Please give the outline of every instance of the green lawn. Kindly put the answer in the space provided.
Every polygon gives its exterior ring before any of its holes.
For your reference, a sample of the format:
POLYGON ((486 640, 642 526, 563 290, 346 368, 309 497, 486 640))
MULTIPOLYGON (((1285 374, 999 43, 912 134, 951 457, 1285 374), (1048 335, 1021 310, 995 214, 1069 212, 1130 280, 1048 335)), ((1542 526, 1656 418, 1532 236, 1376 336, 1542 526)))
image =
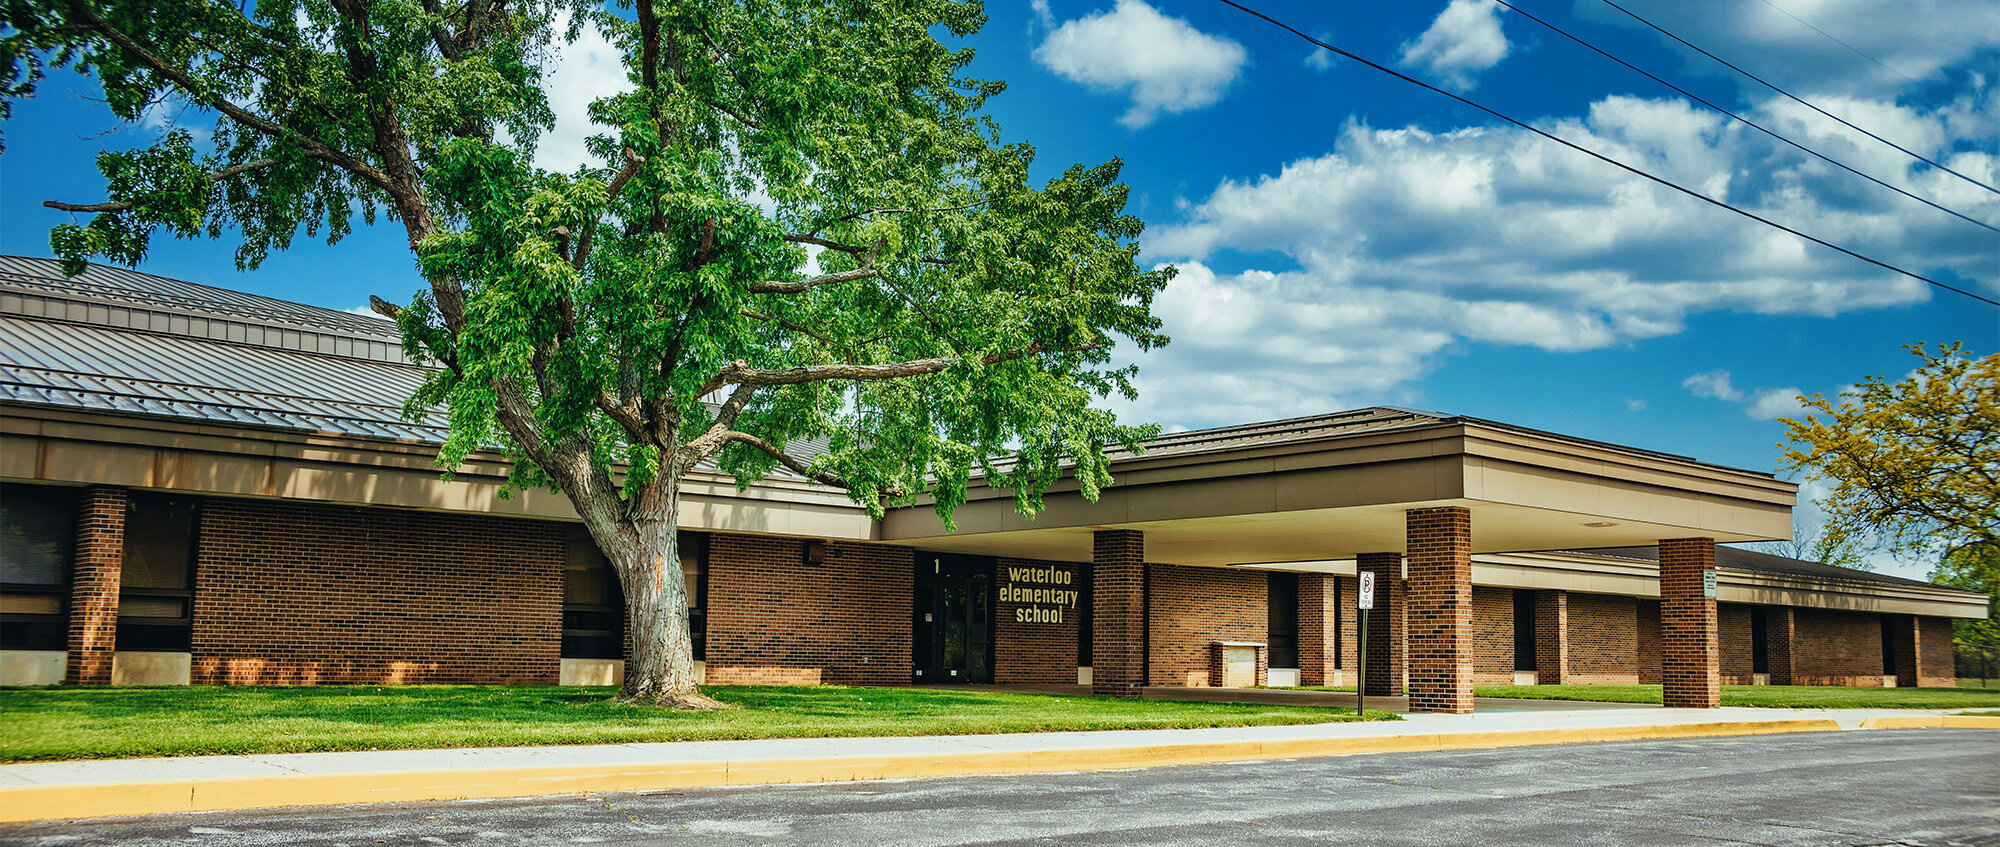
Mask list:
MULTIPOLYGON (((1760 686, 1722 685, 1721 705, 1774 708, 1877 708, 1952 709, 2000 706, 2000 688, 1863 688, 1820 686, 1760 686)), ((1540 685, 1534 686, 1484 685, 1473 688, 1477 697, 1643 703, 1659 704, 1662 698, 1660 685, 1540 685)), ((1353 686, 1314 689, 1353 692, 1353 686)))
MULTIPOLYGON (((1356 720, 1352 709, 1161 701, 919 689, 705 686, 704 693, 742 708, 715 712, 678 712, 613 704, 610 688, 475 686, 321 687, 194 687, 158 688, 0 688, 0 761, 258 753, 841 736, 889 736, 1298 724, 1356 720)), ((1398 719, 1392 714, 1369 710, 1368 719, 1398 719)))

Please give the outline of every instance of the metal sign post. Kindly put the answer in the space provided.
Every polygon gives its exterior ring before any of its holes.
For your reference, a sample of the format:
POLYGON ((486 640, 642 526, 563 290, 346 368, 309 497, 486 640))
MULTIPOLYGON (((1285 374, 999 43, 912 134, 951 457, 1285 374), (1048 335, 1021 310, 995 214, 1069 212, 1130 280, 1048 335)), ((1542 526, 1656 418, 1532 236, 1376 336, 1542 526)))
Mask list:
POLYGON ((1374 606, 1374 573, 1369 571, 1359 572, 1359 590, 1357 594, 1357 607, 1360 612, 1360 629, 1358 651, 1359 663, 1357 683, 1357 718, 1365 715, 1365 696, 1367 661, 1367 643, 1369 610, 1374 606))

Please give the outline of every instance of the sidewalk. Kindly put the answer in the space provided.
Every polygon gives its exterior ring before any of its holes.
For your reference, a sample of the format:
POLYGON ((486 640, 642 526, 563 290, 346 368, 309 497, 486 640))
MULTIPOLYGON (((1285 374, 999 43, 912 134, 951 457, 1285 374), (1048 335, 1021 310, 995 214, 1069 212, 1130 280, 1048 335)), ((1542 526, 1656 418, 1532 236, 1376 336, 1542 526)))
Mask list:
POLYGON ((1950 717, 1941 712, 1898 710, 1665 709, 1657 706, 1509 711, 1498 701, 1482 701, 1486 711, 1467 716, 1414 713, 1402 721, 1264 727, 891 738, 838 738, 133 759, 0 765, 0 822, 283 806, 487 798, 809 782, 1091 770, 1234 761, 1646 739, 1933 726, 2000 726, 2000 718, 1950 717))

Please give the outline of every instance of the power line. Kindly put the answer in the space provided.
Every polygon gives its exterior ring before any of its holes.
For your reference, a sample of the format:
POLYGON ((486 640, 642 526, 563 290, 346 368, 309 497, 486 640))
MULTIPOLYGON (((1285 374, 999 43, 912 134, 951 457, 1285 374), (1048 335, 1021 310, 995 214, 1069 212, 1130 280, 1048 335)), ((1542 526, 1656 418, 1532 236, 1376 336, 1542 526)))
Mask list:
POLYGON ((1821 108, 1697 46, 1610 0, 1600 0, 1604 3, 1677 42, 1798 103, 1845 126, 1928 164, 1996 194, 2000 194, 2000 189, 1950 168, 1940 163, 1877 135, 1821 108))
POLYGON ((2000 302, 1970 291, 1909 271, 1813 236, 1685 187, 1557 136, 1457 94, 1442 89, 1317 39, 1292 26, 1234 0, 1218 0, 1223 3, 1287 31, 1314 45, 1473 108, 1546 139, 1701 201, 1727 210, 1835 251, 1907 277, 1995 306, 2000 306, 2000 302))
POLYGON ((1862 51, 1843 40, 1827 32, 1769 0, 1759 0, 1764 4, 1861 57, 1899 76, 1912 83, 1918 83, 1918 80, 1862 51))
POLYGON ((1651 73, 1503 0, 1492 0, 1497 4, 1515 12, 1617 63, 1673 90, 1692 100, 1742 123, 1772 138, 1873 183, 1938 210, 1993 232, 2000 233, 2000 228, 1969 216, 1879 179, 1798 143, 1728 109, 1711 102, 1651 73))

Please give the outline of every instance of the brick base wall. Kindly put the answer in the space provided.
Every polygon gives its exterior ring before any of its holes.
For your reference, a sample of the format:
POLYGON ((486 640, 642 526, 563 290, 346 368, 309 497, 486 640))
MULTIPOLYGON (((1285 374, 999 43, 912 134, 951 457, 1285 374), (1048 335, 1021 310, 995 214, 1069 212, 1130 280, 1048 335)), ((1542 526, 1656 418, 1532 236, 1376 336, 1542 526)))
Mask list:
POLYGON ((1877 614, 1800 608, 1795 610, 1794 684, 1880 687, 1884 673, 1881 646, 1881 616, 1877 614))
POLYGON ((1208 652, 1211 641, 1266 642, 1268 623, 1268 579, 1265 572, 1152 564, 1149 571, 1151 614, 1150 652, 1151 682, 1155 685, 1210 685, 1208 652))
POLYGON ((387 684, 410 683, 555 684, 559 671, 563 554, 563 527, 550 522, 358 507, 209 498, 200 520, 192 644, 191 681, 206 684, 387 684))
POLYGON ((1504 588, 1474 587, 1472 591, 1472 641, 1473 679, 1475 685, 1510 685, 1514 682, 1515 646, 1513 590, 1504 588))
POLYGON ((1739 604, 1718 604, 1717 619, 1721 684, 1730 685, 1748 685, 1754 683, 1753 607, 1739 604))
POLYGON ((1951 620, 1947 618, 1926 616, 1917 618, 1918 633, 1921 643, 1918 652, 1920 662, 1919 667, 1918 684, 1925 687, 1954 687, 1956 683, 1954 650, 1952 645, 1953 629, 1951 620))
MULTIPOLYGON (((1085 606, 1083 595, 1087 590, 1088 564, 1001 558, 995 568, 995 619, 994 682, 1002 684, 1074 684, 1077 678, 1079 619, 1085 606), (1078 595, 1074 605, 1059 608, 1046 604, 1009 602, 1001 590, 1008 585, 1009 568, 1055 570, 1069 573, 1072 578, 1068 584, 1048 587, 1076 591, 1078 595), (1056 609, 1061 613, 1062 621, 1018 620, 1017 609, 1056 609)), ((1022 588, 1041 588, 1023 581, 1022 588)))
POLYGON ((914 551, 905 547, 837 542, 829 544, 823 564, 804 565, 801 543, 796 539, 717 534, 709 536, 706 677, 709 684, 810 684, 819 683, 899 685, 911 682, 914 551))
MULTIPOLYGON (((1569 626, 1569 674, 1564 681, 1570 684, 1634 684, 1641 681, 1642 647, 1639 607, 1640 602, 1631 597, 1570 592, 1566 600, 1569 626)), ((1647 651, 1652 656, 1657 682, 1657 652, 1647 651)))
POLYGON ((1660 640, 1660 604, 1657 600, 1637 599, 1636 604, 1638 657, 1637 662, 1637 679, 1640 684, 1662 684, 1662 662, 1659 648, 1660 640))
POLYGON ((124 535, 128 499, 124 489, 92 488, 79 500, 76 543, 71 576, 65 683, 76 685, 107 685, 111 683, 123 563, 124 535))

